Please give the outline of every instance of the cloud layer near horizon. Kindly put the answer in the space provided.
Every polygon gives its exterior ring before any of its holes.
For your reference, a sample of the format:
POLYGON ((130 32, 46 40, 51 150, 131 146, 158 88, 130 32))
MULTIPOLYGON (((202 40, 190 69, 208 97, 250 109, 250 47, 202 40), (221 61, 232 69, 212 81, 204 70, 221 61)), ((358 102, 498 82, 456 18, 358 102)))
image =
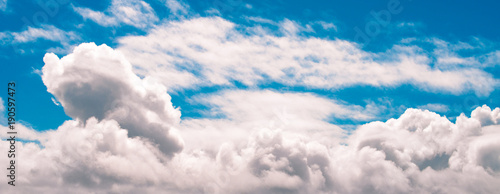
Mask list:
MULTIPOLYGON (((132 71, 132 66, 121 53, 107 46, 88 43, 79 46, 70 54, 60 59, 52 53, 44 56, 43 82, 74 120, 67 121, 56 130, 40 132, 24 127, 18 127, 26 139, 39 142, 18 144, 19 160, 18 188, 20 192, 65 193, 114 192, 118 193, 157 192, 188 193, 433 193, 493 193, 500 189, 500 108, 492 110, 486 106, 476 108, 469 118, 464 115, 459 116, 454 123, 436 113, 417 109, 408 109, 399 118, 381 122, 371 122, 361 126, 345 138, 339 127, 321 125, 326 116, 364 118, 366 107, 351 106, 305 94, 290 94, 268 91, 259 92, 245 91, 230 92, 206 98, 207 102, 217 105, 222 113, 228 116, 219 127, 235 127, 227 129, 214 129, 209 128, 216 119, 191 120, 186 122, 207 122, 204 126, 208 133, 217 130, 244 130, 246 136, 243 140, 219 133, 219 138, 209 138, 218 143, 206 148, 202 142, 182 151, 182 141, 197 133, 182 133, 187 125, 184 121, 180 122, 180 111, 174 108, 164 86, 159 84, 153 78, 139 78, 132 71), (332 133, 325 138, 331 138, 336 143, 328 143, 312 134, 318 131, 308 131, 311 126, 291 124, 244 126, 237 123, 261 120, 272 115, 266 107, 278 102, 278 106, 290 107, 285 114, 295 119, 289 122, 320 123, 314 129, 326 131, 334 129, 340 133, 332 133), (305 99, 312 100, 302 105, 292 105, 305 99), (290 130, 291 125, 302 128, 290 130), (237 106, 239 102, 254 100, 237 106), (245 96, 260 97, 251 100, 245 96), (311 109, 306 106, 320 106, 311 109)), ((7 152, 8 144, 4 142, 0 145, 0 152, 7 152)), ((1 187, 2 192, 10 192, 12 188, 1 187)), ((7 163, 6 158, 2 157, 0 163, 7 163)))

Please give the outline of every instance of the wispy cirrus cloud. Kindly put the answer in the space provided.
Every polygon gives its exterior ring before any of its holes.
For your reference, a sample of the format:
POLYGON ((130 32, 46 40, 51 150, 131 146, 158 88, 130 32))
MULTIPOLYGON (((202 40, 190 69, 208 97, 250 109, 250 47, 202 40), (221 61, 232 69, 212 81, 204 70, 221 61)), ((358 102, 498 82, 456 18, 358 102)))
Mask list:
POLYGON ((0 0, 0 9, 1 11, 5 11, 7 7, 7 0, 0 0))
MULTIPOLYGON (((114 27, 124 25, 133 26, 140 29, 148 29, 157 24, 160 20, 152 6, 144 1, 120 0, 113 0, 108 8, 103 11, 95 11, 89 8, 73 6, 73 10, 84 18, 91 20, 104 27, 114 27)), ((161 0, 167 9, 174 15, 182 16, 187 14, 189 11, 189 6, 182 2, 175 0, 161 0)), ((163 9, 161 7, 156 9, 163 9)))
POLYGON ((190 8, 188 7, 190 6, 181 1, 173 0, 164 0, 165 2, 166 7, 169 8, 171 13, 175 15, 184 15, 188 14, 190 8))
POLYGON ((37 40, 42 39, 60 43, 64 45, 69 44, 69 42, 80 39, 80 36, 73 32, 72 31, 68 32, 60 29, 52 25, 42 25, 38 28, 28 26, 24 31, 18 32, 2 32, 0 37, 4 42, 15 43, 24 43, 33 42, 37 40))
POLYGON ((286 19, 281 23, 282 35, 276 35, 262 30, 241 32, 236 29, 236 24, 217 17, 210 18, 195 18, 188 20, 170 22, 158 27, 145 36, 132 36, 120 38, 119 50, 129 56, 135 56, 129 59, 134 66, 138 67, 137 73, 157 77, 170 88, 178 88, 217 85, 230 85, 234 80, 249 86, 259 85, 261 83, 275 82, 291 86, 305 86, 315 88, 334 89, 358 85, 367 85, 381 87, 411 84, 423 90, 446 92, 456 94, 471 90, 480 95, 486 95, 491 92, 498 82, 491 74, 473 67, 442 69, 434 66, 432 58, 420 47, 413 45, 396 45, 383 53, 373 53, 362 50, 357 44, 340 39, 330 40, 297 36, 298 24, 286 19))
POLYGON ((158 17, 151 6, 147 3, 143 1, 117 0, 113 0, 109 8, 103 12, 95 11, 91 9, 87 8, 77 7, 72 8, 85 19, 89 19, 103 26, 118 26, 123 24, 133 26, 137 28, 144 28, 151 27, 155 23, 159 21, 158 17))

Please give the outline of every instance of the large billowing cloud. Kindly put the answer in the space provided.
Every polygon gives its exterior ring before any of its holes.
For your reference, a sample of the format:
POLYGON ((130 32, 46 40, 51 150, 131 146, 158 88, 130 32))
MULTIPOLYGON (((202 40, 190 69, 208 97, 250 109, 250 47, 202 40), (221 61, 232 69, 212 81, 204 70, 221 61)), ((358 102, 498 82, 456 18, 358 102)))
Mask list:
POLYGON ((484 71, 468 66, 459 68, 433 64, 445 63, 441 60, 453 54, 438 52, 431 54, 416 46, 397 45, 383 53, 373 53, 362 50, 356 43, 338 39, 330 40, 304 37, 297 34, 298 25, 286 19, 283 35, 277 35, 261 27, 248 27, 240 26, 218 17, 211 17, 169 22, 159 26, 144 36, 129 36, 121 39, 119 48, 137 68, 136 72, 143 75, 150 75, 158 78, 170 88, 178 88, 219 85, 229 85, 236 81, 252 86, 262 83, 276 82, 284 85, 331 89, 340 88, 355 85, 388 86, 397 86, 403 84, 411 84, 421 89, 431 91, 444 91, 456 94, 471 90, 482 95, 488 95, 497 84, 497 80, 484 71), (439 61, 433 61, 435 57, 439 61))
MULTIPOLYGON (((37 134, 31 138, 39 141, 43 148, 33 143, 27 143, 21 146, 18 142, 18 179, 17 186, 25 192, 32 190, 44 190, 51 193, 62 193, 73 192, 73 187, 84 189, 94 188, 109 189, 114 185, 127 184, 143 185, 159 183, 159 174, 165 171, 160 159, 162 155, 156 146, 142 138, 128 138, 127 130, 121 129, 116 121, 108 120, 98 122, 96 118, 91 118, 84 124, 78 121, 67 121, 55 131, 51 131, 37 134)), ((3 146, 2 151, 8 148, 3 146)))
POLYGON ((148 78, 141 79, 132 72, 132 67, 122 54, 105 45, 97 46, 91 42, 76 47, 72 53, 60 59, 54 54, 47 54, 44 58, 45 65, 42 70, 43 74, 42 79, 49 92, 55 96, 64 108, 67 115, 82 122, 94 117, 100 120, 107 119, 117 120, 121 127, 128 130, 130 136, 138 136, 147 138, 157 144, 164 153, 170 156, 182 149, 182 141, 175 133, 174 127, 180 120, 180 112, 173 107, 165 87, 148 78))
MULTIPOLYGON (((371 122, 361 126, 343 139, 335 132, 320 139, 313 135, 315 129, 343 131, 334 125, 321 127, 327 114, 342 118, 349 117, 361 119, 369 115, 360 113, 369 108, 347 105, 308 94, 282 93, 270 91, 235 91, 209 96, 200 96, 227 116, 217 128, 205 128, 206 133, 244 129, 245 138, 204 136, 208 139, 221 142, 215 146, 191 141, 195 133, 184 133, 184 130, 194 130, 193 124, 179 123, 179 111, 173 108, 165 89, 148 78, 141 79, 133 74, 131 66, 120 53, 104 45, 82 44, 70 54, 60 59, 51 53, 46 55, 42 78, 49 91, 56 96, 65 110, 75 120, 67 121, 56 130, 40 132, 18 125, 19 130, 29 142, 18 143, 18 188, 1 186, 1 192, 18 192, 71 193, 106 192, 129 193, 145 192, 152 193, 164 192, 173 193, 493 193, 500 189, 500 108, 492 110, 486 106, 476 108, 469 118, 464 115, 459 116, 454 123, 435 113, 426 110, 409 109, 397 119, 391 119, 385 122, 371 122), (181 138, 171 134, 174 127, 181 127, 182 135, 194 145, 181 152, 181 138), (266 117, 271 123, 275 116, 284 118, 284 124, 265 124, 266 117), (271 114, 280 106, 288 107, 286 114, 271 114), (258 123, 250 127, 242 123, 249 123, 253 120, 258 123), (300 126, 301 122, 314 124, 300 126), (329 143, 324 139, 331 139, 334 143, 329 143)), ((219 119, 193 119, 185 122, 217 123, 219 119)), ((0 152, 7 152, 9 144, 5 142, 0 145, 0 152)), ((7 158, 1 156, 0 163, 7 163, 7 158)))
MULTIPOLYGON (((500 145, 497 141, 500 137, 499 115, 500 109, 491 110, 485 106, 475 109, 472 118, 462 116, 454 123, 432 112, 409 108, 400 118, 382 122, 375 122, 364 125, 346 140, 347 144, 330 146, 324 145, 305 136, 285 137, 288 131, 284 129, 255 129, 244 143, 226 142, 214 153, 207 152, 202 148, 180 153, 170 160, 162 160, 161 151, 152 143, 146 139, 138 137, 131 138, 127 136, 127 130, 121 128, 116 121, 90 118, 85 124, 79 121, 68 121, 56 130, 32 136, 39 139, 40 145, 28 143, 18 146, 20 167, 18 183, 20 191, 27 192, 40 191, 54 193, 77 192, 109 192, 132 193, 140 191, 146 192, 222 193, 392 193, 493 193, 499 189, 500 181, 500 145)), ((7 143, 1 143, 0 151, 7 151, 7 143)), ((2 187, 2 192, 10 189, 2 187)))
MULTIPOLYGON (((398 118, 382 122, 376 121, 361 126, 349 134, 327 121, 330 117, 343 119, 364 120, 374 118, 375 107, 355 106, 305 93, 285 93, 267 90, 236 90, 197 96, 193 99, 212 108, 213 114, 221 114, 221 118, 210 117, 180 121, 180 111, 173 107, 165 87, 149 77, 140 78, 133 73, 132 66, 122 54, 105 45, 97 46, 91 42, 75 47, 74 52, 60 59, 54 54, 45 55, 42 79, 47 88, 61 103, 66 113, 74 119, 63 124, 56 130, 40 132, 18 124, 18 129, 26 143, 17 143, 18 161, 17 187, 0 187, 1 192, 46 193, 84 193, 95 192, 138 193, 329 193, 494 193, 500 189, 500 109, 484 106, 476 108, 469 118, 462 114, 453 122, 433 112, 417 109, 408 109, 398 118), (183 150, 181 135, 189 145, 183 150)), ((0 146, 0 152, 7 152, 9 143, 3 142, 0 146)), ((0 157, 0 163, 8 163, 7 157, 0 157)), ((1 130, 8 130, 2 125, 1 130)))

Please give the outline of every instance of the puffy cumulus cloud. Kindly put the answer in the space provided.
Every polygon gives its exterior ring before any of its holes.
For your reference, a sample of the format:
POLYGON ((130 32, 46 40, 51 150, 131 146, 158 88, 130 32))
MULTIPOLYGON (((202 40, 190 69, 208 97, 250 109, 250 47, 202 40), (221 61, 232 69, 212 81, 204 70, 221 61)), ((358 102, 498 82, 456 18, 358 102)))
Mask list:
MULTIPOLYGON (((195 119, 180 122, 180 112, 172 106, 165 87, 148 77, 141 79, 133 73, 132 66, 121 53, 105 45, 98 46, 92 43, 85 43, 75 48, 72 53, 60 59, 55 54, 45 54, 42 79, 49 92, 55 96, 64 108, 65 112, 75 120, 65 122, 57 130, 40 132, 19 125, 20 137, 29 142, 17 143, 18 187, 0 187, 2 193, 20 192, 25 193, 87 193, 92 192, 139 193, 156 193, 160 192, 177 193, 494 193, 500 189, 500 137, 499 108, 480 107, 474 110, 469 118, 463 114, 457 118, 455 123, 433 112, 416 109, 408 109, 398 118, 384 122, 376 121, 361 126, 349 135, 342 138, 343 130, 325 121, 330 116, 341 118, 365 119, 370 117, 369 107, 352 106, 310 94, 284 93, 269 91, 228 91, 210 96, 199 96, 218 113, 224 114, 227 118, 195 119), (175 128, 182 128, 181 134, 192 147, 182 150, 182 139, 175 132, 175 128), (283 107, 287 107, 282 114, 272 113, 283 107), (206 140, 212 140, 220 144, 208 144, 206 140), (278 124, 264 124, 279 120, 278 124), (210 126, 200 130, 195 127, 210 126), (211 126, 206 124, 219 123, 211 126)), ((9 145, 2 136, 3 141, 0 145, 0 152, 7 152, 9 145)), ((0 163, 8 163, 8 158, 0 157, 0 163)))
POLYGON ((500 110, 499 108, 495 108, 492 112, 491 108, 485 105, 483 105, 483 106, 476 109, 471 113, 471 117, 476 119, 480 121, 483 126, 493 125, 497 125, 500 124, 500 110))
POLYGON ((143 1, 119 0, 113 0, 109 8, 103 12, 95 11, 89 8, 73 7, 73 9, 85 19, 89 19, 103 26, 118 26, 122 24, 133 26, 137 28, 147 28, 153 26, 155 22, 159 21, 152 7, 147 3, 143 1))
MULTIPOLYGON (((286 130, 259 130, 250 137, 246 146, 231 149, 222 146, 217 156, 219 161, 232 170, 243 165, 252 177, 244 180, 251 187, 237 186, 240 174, 229 179, 229 183, 220 187, 225 191, 240 192, 278 193, 474 193, 493 193, 499 189, 500 177, 498 165, 500 148, 497 140, 500 136, 500 126, 479 120, 475 117, 469 118, 463 115, 454 123, 432 112, 409 108, 401 117, 383 122, 373 122, 362 126, 346 139, 345 145, 328 146, 311 140, 307 137, 285 138, 286 130), (246 190, 233 190, 241 188, 246 190)), ((485 107, 479 107, 475 112, 483 111, 489 117, 495 117, 500 109, 490 110, 485 107)))
POLYGON ((75 48, 72 53, 60 59, 54 54, 50 53, 45 55, 44 60, 45 64, 42 70, 42 79, 48 91, 54 95, 64 108, 66 114, 74 119, 85 121, 93 116, 99 120, 112 119, 117 121, 121 127, 127 129, 132 137, 141 136, 149 139, 158 145, 163 152, 170 156, 182 149, 183 144, 174 127, 180 120, 180 112, 172 106, 171 99, 167 93, 165 87, 148 78, 141 79, 132 72, 132 67, 122 54, 105 45, 97 46, 93 43, 84 43, 75 48))
MULTIPOLYGON (((79 193, 91 188, 120 192, 114 188, 120 185, 127 185, 146 186, 152 184, 159 184, 161 181, 160 177, 167 173, 162 162, 165 158, 156 145, 146 139, 139 137, 129 138, 127 130, 120 128, 119 124, 113 120, 98 121, 94 118, 90 118, 86 123, 75 121, 67 121, 56 130, 43 132, 36 132, 21 126, 19 133, 20 137, 39 141, 41 144, 29 143, 17 143, 17 152, 16 159, 18 168, 17 190, 26 193, 38 190, 51 193, 60 193, 75 192, 79 193), (37 135, 28 135, 35 133, 37 135)), ((7 152, 8 144, 3 142, 0 150, 7 152)), ((8 162, 6 157, 2 157, 4 163, 8 162)), ((9 190, 3 186, 2 191, 9 190)))
POLYGON ((495 186, 500 181, 497 166, 500 149, 496 141, 492 140, 500 137, 500 126, 496 125, 492 126, 491 118, 495 118, 500 110, 496 108, 493 112, 487 105, 473 110, 474 116, 467 118, 463 114, 457 118, 456 123, 452 123, 447 119, 431 112, 414 109, 408 109, 399 119, 392 119, 384 123, 378 122, 370 123, 361 127, 350 137, 349 144, 360 149, 370 148, 384 153, 386 161, 391 161, 405 176, 409 184, 407 186, 409 190, 403 190, 399 192, 410 192, 479 193, 491 193, 499 188, 495 186))
POLYGON ((334 144, 338 143, 339 139, 346 135, 344 131, 336 125, 329 123, 333 120, 338 119, 344 119, 364 121, 375 119, 377 112, 377 107, 371 105, 364 107, 347 104, 308 93, 288 92, 284 93, 268 90, 229 90, 210 95, 202 94, 192 97, 193 103, 200 103, 205 106, 209 107, 204 114, 204 118, 196 119, 184 119, 181 123, 182 132, 180 132, 184 138, 188 149, 200 147, 209 148, 217 148, 229 139, 243 141, 247 138, 248 132, 262 127, 273 128, 287 128, 287 134, 306 134, 310 137, 325 144, 334 144), (205 119, 214 117, 217 119, 205 119))
MULTIPOLYGON (((62 193, 70 191, 74 193, 97 192, 108 192, 131 193, 137 192, 206 193, 494 193, 500 189, 500 143, 500 126, 477 118, 497 117, 499 109, 490 110, 485 106, 476 109, 473 117, 460 116, 454 123, 432 112, 415 109, 409 109, 397 119, 391 119, 386 122, 373 122, 362 126, 341 145, 326 145, 313 140, 306 136, 287 137, 287 129, 269 129, 263 128, 252 131, 244 144, 229 142, 224 144, 215 152, 207 152, 202 149, 181 152, 167 161, 156 146, 145 138, 127 136, 127 130, 121 128, 116 121, 91 118, 85 123, 78 121, 66 121, 58 130, 45 132, 40 145, 29 143, 19 145, 19 186, 15 188, 25 192, 39 192, 62 193)), ((0 144, 0 151, 8 150, 6 142, 0 144)), ((1 187, 2 192, 7 192, 13 187, 1 187)))
POLYGON ((332 40, 304 37, 296 34, 299 27, 294 21, 285 20, 277 25, 283 33, 279 36, 259 26, 246 28, 218 17, 210 17, 168 22, 153 29, 146 36, 130 36, 119 39, 119 50, 126 54, 133 65, 138 67, 136 72, 143 75, 149 75, 159 78, 170 88, 179 88, 216 85, 229 85, 236 81, 251 86, 262 83, 277 82, 285 85, 332 89, 355 85, 388 86, 396 86, 407 83, 429 91, 443 91, 455 93, 471 90, 484 95, 490 93, 498 82, 492 75, 472 66, 442 69, 432 64, 434 55, 417 46, 397 45, 383 53, 373 53, 362 50, 356 43, 338 39, 332 40))
MULTIPOLYGON (((16 131, 20 134, 22 134, 22 139, 26 141, 30 141, 34 142, 41 141, 45 141, 47 138, 44 133, 40 133, 33 129, 22 124, 18 123, 15 126, 16 131)), ((3 139, 7 139, 9 138, 9 134, 5 133, 4 134, 0 134, 0 137, 3 139)), ((6 132, 8 129, 8 127, 5 123, 6 126, 1 125, 0 128, 5 129, 6 132)))
POLYGON ((240 193, 244 192, 259 193, 313 193, 331 190, 331 180, 329 160, 330 156, 327 147, 316 142, 305 141, 304 137, 292 138, 285 138, 283 132, 279 130, 262 129, 254 132, 249 138, 246 145, 239 148, 226 144, 221 147, 216 157, 216 161, 225 168, 226 172, 222 172, 224 176, 230 177, 227 181, 217 181, 216 189, 221 190, 223 194, 226 191, 240 193))

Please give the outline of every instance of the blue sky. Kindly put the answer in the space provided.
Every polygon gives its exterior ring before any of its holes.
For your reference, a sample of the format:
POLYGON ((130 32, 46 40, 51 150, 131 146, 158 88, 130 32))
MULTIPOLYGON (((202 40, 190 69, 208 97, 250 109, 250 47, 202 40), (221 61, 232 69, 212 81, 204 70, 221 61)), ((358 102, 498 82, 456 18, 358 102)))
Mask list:
MULTIPOLYGON (((265 24, 249 21, 249 17, 265 19, 276 23, 288 19, 300 25, 311 25, 315 31, 300 31, 300 36, 333 40, 338 39, 357 42, 362 50, 374 53, 382 53, 406 39, 438 39, 451 44, 469 44, 480 48, 457 50, 456 55, 464 58, 472 56, 476 57, 497 51, 500 31, 496 26, 495 21, 500 18, 500 14, 495 9, 496 1, 485 1, 473 3, 467 2, 444 1, 434 2, 401 0, 392 2, 388 1, 315 1, 311 2, 293 1, 277 1, 272 3, 259 1, 187 1, 182 3, 189 6, 187 13, 175 15, 160 1, 148 1, 161 23, 186 18, 217 15, 243 27, 261 25, 268 28, 273 33, 280 34, 279 27, 271 24, 265 24), (362 30, 373 21, 378 21, 370 12, 380 13, 388 10, 389 3, 399 3, 400 12, 391 15, 386 26, 378 25, 378 30, 368 43, 363 39, 355 39, 357 27, 362 30), (330 29, 323 29, 317 21, 333 24, 330 29), (216 8, 219 13, 213 13, 216 8)), ((88 8, 97 11, 105 11, 111 5, 111 1, 90 2, 86 1, 76 1, 69 3, 58 4, 55 16, 50 16, 55 4, 46 4, 53 7, 46 11, 34 1, 7 1, 5 9, 0 15, 3 22, 0 26, 1 32, 16 33, 26 31, 28 27, 37 28, 45 28, 51 26, 65 32, 72 32, 62 40, 51 40, 45 37, 38 37, 33 40, 20 43, 4 38, 2 48, 2 59, 6 73, 1 77, 3 83, 13 79, 19 84, 20 118, 38 130, 54 129, 70 117, 65 115, 62 107, 55 105, 37 73, 43 66, 42 58, 45 53, 56 51, 60 56, 70 52, 70 48, 83 42, 93 42, 117 47, 119 37, 147 34, 148 28, 137 28, 130 25, 102 26, 89 19, 85 19, 73 10, 72 6, 88 8), (22 18, 31 21, 28 25, 22 18), (39 23, 32 18, 44 22, 39 23)), ((392 106, 418 107, 428 104, 439 104, 449 108, 441 110, 440 114, 450 117, 458 116, 462 112, 469 112, 478 105, 486 104, 496 108, 500 103, 495 100, 499 93, 495 86, 492 92, 482 96, 475 95, 474 91, 466 90, 453 94, 437 91, 424 91, 411 85, 401 85, 386 87, 359 85, 333 89, 320 89, 301 86, 287 86, 270 80, 253 87, 280 91, 311 92, 327 98, 338 99, 347 103, 364 106, 367 102, 384 103, 379 100, 389 101, 392 106)), ((187 88, 171 94, 175 106, 182 108, 182 118, 207 116, 198 111, 198 106, 187 101, 193 94, 214 92, 226 88, 249 88, 236 82, 233 86, 218 86, 187 88)), ((420 46, 426 54, 436 51, 436 46, 427 41, 415 41, 408 44, 420 46)), ((497 79, 500 75, 497 63, 481 68, 497 79)), ((384 120, 402 114, 401 110, 381 113, 376 119, 384 120)), ((363 123, 355 121, 338 121, 332 118, 332 122, 363 123)))
MULTIPOLYGON (((35 0, 0 0, 0 59, 3 69, 0 83, 16 82, 16 111, 19 160, 18 188, 0 186, 0 193, 88 193, 95 192, 140 193, 361 193, 494 193, 500 189, 500 50, 499 1, 415 1, 411 0, 351 1, 163 0, 52 0, 43 2, 35 0)), ((6 134, 1 133, 0 153, 9 150, 6 134)), ((2 91, 0 111, 6 116, 7 93, 2 91)), ((0 130, 7 130, 5 116, 0 116, 0 130)), ((0 157, 0 164, 8 163, 8 158, 0 157)))

